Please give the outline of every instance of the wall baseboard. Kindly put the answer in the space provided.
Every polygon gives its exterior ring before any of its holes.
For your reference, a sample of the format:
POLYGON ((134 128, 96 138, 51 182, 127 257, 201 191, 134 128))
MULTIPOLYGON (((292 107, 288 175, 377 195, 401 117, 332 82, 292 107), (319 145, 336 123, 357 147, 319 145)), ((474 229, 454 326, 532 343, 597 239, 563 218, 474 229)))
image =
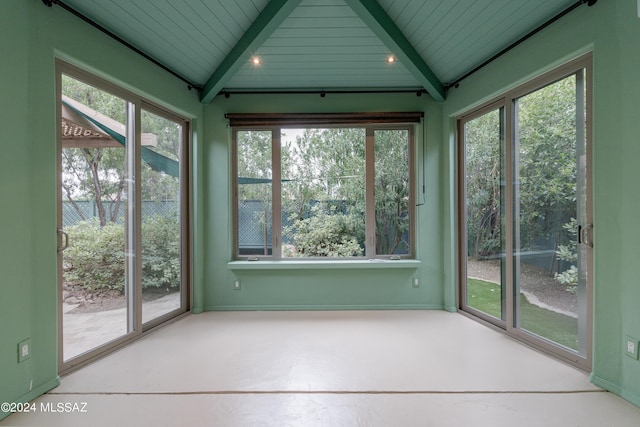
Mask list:
POLYGON ((204 311, 322 311, 320 310, 333 311, 360 310, 443 310, 443 305, 419 304, 410 304, 406 305, 228 305, 213 305, 204 307, 204 311))
POLYGON ((598 376, 591 373, 589 379, 592 383, 607 390, 615 394, 628 401, 634 405, 640 408, 640 396, 620 386, 598 376))
MULTIPOLYGON (((13 402, 18 403, 25 403, 30 402, 38 397, 55 388, 59 386, 61 382, 60 377, 56 375, 56 377, 45 383, 40 386, 33 389, 28 393, 13 400, 13 402)), ((12 414, 10 413, 0 411, 0 421, 12 414)))

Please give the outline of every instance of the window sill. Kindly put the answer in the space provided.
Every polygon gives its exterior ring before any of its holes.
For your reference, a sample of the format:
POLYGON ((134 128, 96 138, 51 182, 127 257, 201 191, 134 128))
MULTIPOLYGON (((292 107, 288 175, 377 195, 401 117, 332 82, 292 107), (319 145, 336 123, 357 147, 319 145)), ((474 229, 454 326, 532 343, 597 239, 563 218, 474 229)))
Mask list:
POLYGON ((234 261, 227 263, 228 270, 280 270, 287 269, 291 270, 295 269, 300 270, 325 269, 418 269, 421 265, 421 261, 404 259, 400 260, 375 259, 373 260, 311 260, 307 261, 269 260, 247 261, 234 261))

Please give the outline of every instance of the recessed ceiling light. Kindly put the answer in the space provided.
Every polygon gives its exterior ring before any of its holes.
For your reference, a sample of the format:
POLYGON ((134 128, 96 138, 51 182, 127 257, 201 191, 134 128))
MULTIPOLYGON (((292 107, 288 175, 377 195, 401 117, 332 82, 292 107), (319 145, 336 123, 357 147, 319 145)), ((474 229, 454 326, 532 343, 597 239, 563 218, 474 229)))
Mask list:
POLYGON ((253 59, 251 60, 253 65, 257 66, 261 64, 261 59, 259 57, 255 56, 251 58, 253 59))
POLYGON ((391 64, 395 62, 396 60, 395 56, 391 55, 390 54, 387 58, 387 63, 391 64))

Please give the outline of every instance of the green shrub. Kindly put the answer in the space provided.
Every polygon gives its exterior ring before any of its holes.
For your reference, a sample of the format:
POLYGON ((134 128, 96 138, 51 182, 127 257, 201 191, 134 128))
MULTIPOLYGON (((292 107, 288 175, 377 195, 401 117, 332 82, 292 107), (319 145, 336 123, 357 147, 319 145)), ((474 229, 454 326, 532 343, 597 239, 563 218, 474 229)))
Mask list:
POLYGON ((69 246, 64 253, 65 270, 66 280, 91 290, 106 289, 124 290, 125 268, 124 258, 125 254, 124 226, 116 223, 108 223, 102 227, 97 219, 87 220, 66 228, 69 238, 69 246))
POLYGON ((563 227, 568 233, 569 239, 569 243, 565 245, 559 245, 556 253, 559 260, 571 263, 571 266, 563 272, 554 274, 555 279, 561 284, 567 286, 565 290, 576 293, 576 286, 578 283, 578 270, 575 264, 578 260, 577 249, 578 224, 575 218, 571 218, 569 222, 564 224, 563 227))
POLYGON ((180 228, 177 216, 166 217, 159 214, 146 220, 142 226, 142 283, 143 289, 150 288, 158 288, 177 289, 180 284, 180 228))
POLYGON ((284 233, 292 237, 295 249, 290 256, 305 257, 334 257, 361 256, 363 252, 362 248, 358 242, 356 229, 352 216, 334 212, 333 208, 328 212, 316 206, 312 208, 311 214, 309 218, 295 220, 293 225, 285 228, 284 233))
MULTIPOLYGON (((69 248, 64 252, 65 280, 82 286, 90 290, 111 289, 123 292, 125 279, 125 245, 124 228, 123 224, 109 223, 102 227, 97 220, 87 220, 66 228, 69 238, 69 248)), ((167 217, 158 215, 147 219, 142 225, 142 289, 155 288, 178 289, 180 282, 180 230, 177 216, 167 217)))

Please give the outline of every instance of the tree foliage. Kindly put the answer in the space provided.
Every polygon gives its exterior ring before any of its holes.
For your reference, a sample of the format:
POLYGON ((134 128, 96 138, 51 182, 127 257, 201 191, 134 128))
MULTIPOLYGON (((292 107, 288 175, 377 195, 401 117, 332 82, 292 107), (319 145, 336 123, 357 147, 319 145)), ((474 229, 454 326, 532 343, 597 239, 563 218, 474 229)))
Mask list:
MULTIPOLYGON (((571 253, 574 249, 575 231, 577 176, 576 137, 576 79, 572 76, 523 96, 516 101, 516 128, 514 146, 514 178, 515 210, 518 251, 533 251, 552 242, 559 248, 558 259, 569 264, 576 262, 571 253)), ((465 174, 468 250, 468 256, 480 259, 500 253, 504 244, 501 219, 504 214, 504 142, 501 110, 495 110, 465 123, 465 174)), ((569 266, 568 273, 555 276, 565 280, 572 280, 569 266)))
POLYGON ((282 155, 283 195, 282 199, 284 215, 292 225, 283 227, 283 241, 303 245, 296 250, 297 256, 353 256, 362 252, 365 230, 364 226, 365 198, 364 187, 365 173, 365 131, 360 128, 328 128, 326 129, 306 129, 294 139, 289 139, 283 144, 282 155), (319 250, 309 250, 321 247, 333 249, 319 250), (333 236, 334 242, 329 242, 329 236, 333 236))
MULTIPOLYGON (((116 148, 66 148, 62 150, 62 188, 65 198, 75 207, 75 200, 85 200, 90 199, 95 201, 100 224, 104 226, 109 222, 115 222, 118 217, 120 205, 125 187, 125 173, 124 168, 125 154, 124 149, 116 148), (111 210, 107 213, 107 201, 111 210)), ((62 82, 62 94, 108 117, 121 123, 126 123, 126 103, 121 99, 108 93, 69 77, 63 75, 62 82)), ((76 209, 81 218, 87 219, 80 210, 76 209)))
MULTIPOLYGON (((366 176, 365 170, 366 154, 366 130, 362 127, 347 128, 316 128, 282 129, 280 149, 283 256, 361 256, 365 249, 366 176)), ((372 182, 375 188, 376 254, 408 253, 409 211, 409 139, 407 130, 375 130, 375 176, 372 182)), ((237 135, 238 195, 240 210, 249 201, 259 201, 262 209, 255 213, 254 222, 263 228, 264 254, 268 253, 270 227, 272 187, 271 131, 239 131, 237 135)))
MULTIPOLYGON (((66 228, 71 246, 64 253, 65 265, 65 280, 77 283, 89 289, 99 289, 103 288, 123 290, 125 277, 125 228, 122 223, 122 212, 126 202, 135 200, 134 195, 127 193, 127 177, 133 175, 126 170, 126 150, 124 145, 115 147, 106 145, 74 148, 62 148, 62 184, 63 198, 75 208, 76 212, 83 221, 66 228), (92 200, 96 206, 97 218, 87 218, 77 202, 81 200, 92 200)), ((147 212, 143 203, 143 222, 140 226, 142 238, 142 288, 157 288, 176 289, 180 283, 180 231, 179 214, 160 216, 152 216, 153 212, 147 212)), ((69 77, 63 75, 62 94, 122 124, 126 124, 126 112, 127 104, 123 99, 69 77)), ((148 148, 172 160, 180 162, 182 125, 141 109, 141 133, 155 135, 156 145, 148 148)), ((143 161, 141 165, 141 173, 137 178, 141 184, 141 194, 137 196, 144 201, 180 201, 180 178, 153 169, 143 161)))
POLYGON ((409 213, 410 187, 408 130, 376 130, 375 135, 375 207, 376 229, 376 254, 387 255, 397 253, 408 254, 409 250, 408 234, 410 225, 409 213))
POLYGON ((499 253, 502 245, 501 228, 501 217, 502 195, 501 185, 502 175, 502 150, 503 140, 501 132, 501 110, 495 110, 469 122, 465 125, 466 196, 467 225, 468 247, 469 255, 477 259, 499 253))
MULTIPOLYGON (((98 217, 101 225, 105 226, 108 222, 117 222, 120 214, 126 190, 126 176, 125 161, 126 151, 124 147, 106 147, 64 148, 62 152, 62 189, 64 198, 75 207, 75 200, 93 200, 96 204, 98 217)), ((126 102, 121 98, 64 75, 62 81, 62 94, 122 124, 126 124, 126 102)), ((179 161, 181 140, 180 135, 180 125, 146 111, 141 112, 141 132, 154 134, 157 138, 157 145, 153 150, 171 159, 179 161)), ((142 199, 157 201, 178 200, 179 185, 178 178, 151 169, 149 165, 143 162, 142 166, 142 199)), ((80 209, 75 209, 81 218, 86 219, 80 209)))
POLYGON ((575 77, 569 77, 523 97, 518 102, 519 132, 519 184, 520 228, 527 231, 521 234, 521 248, 535 248, 538 239, 559 238, 563 244, 569 236, 565 233, 558 234, 562 229, 562 225, 570 222, 571 218, 576 216, 576 118, 575 77))

